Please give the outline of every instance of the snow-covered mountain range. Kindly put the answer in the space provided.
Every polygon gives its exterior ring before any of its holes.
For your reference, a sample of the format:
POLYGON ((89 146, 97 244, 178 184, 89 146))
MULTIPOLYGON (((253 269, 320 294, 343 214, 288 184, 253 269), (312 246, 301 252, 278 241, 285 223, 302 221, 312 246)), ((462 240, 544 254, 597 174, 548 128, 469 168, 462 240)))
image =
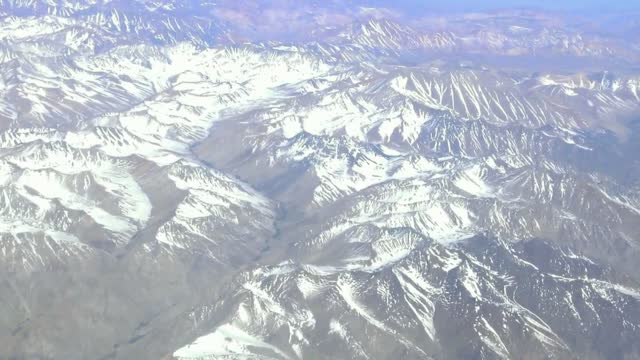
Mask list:
POLYGON ((640 357, 640 146, 640 49, 624 30, 601 31, 612 22, 531 11, 413 16, 356 2, 108 1, 0 0, 0 323, 0 358, 37 359, 607 359, 640 357))

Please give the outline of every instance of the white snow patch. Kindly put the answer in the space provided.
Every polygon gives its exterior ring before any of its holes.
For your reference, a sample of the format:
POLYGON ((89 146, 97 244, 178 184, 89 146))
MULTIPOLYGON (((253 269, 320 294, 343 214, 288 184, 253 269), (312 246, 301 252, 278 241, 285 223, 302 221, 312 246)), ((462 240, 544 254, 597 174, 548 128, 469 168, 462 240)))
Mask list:
POLYGON ((480 197, 491 197, 494 193, 492 188, 487 184, 484 178, 485 176, 485 169, 477 165, 463 171, 457 175, 454 181, 454 185, 468 194, 480 197))
POLYGON ((213 333, 197 338, 194 342, 179 349, 173 353, 173 356, 179 359, 209 359, 217 357, 221 357, 240 358, 256 354, 252 349, 260 350, 263 353, 274 353, 286 359, 290 357, 276 347, 265 342, 261 339, 246 332, 230 324, 226 324, 217 328, 213 333))

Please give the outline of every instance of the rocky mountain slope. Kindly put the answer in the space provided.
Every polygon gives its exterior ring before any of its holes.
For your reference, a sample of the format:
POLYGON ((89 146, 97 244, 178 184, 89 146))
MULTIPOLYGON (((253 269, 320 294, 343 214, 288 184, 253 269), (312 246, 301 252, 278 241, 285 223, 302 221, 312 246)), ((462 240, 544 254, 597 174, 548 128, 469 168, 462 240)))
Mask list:
POLYGON ((0 1, 0 336, 0 358, 37 359, 339 359, 640 358, 640 278, 637 273, 640 250, 640 121, 640 72, 632 65, 639 53, 626 36, 596 32, 573 16, 520 11, 419 18, 356 3, 155 1, 0 1), (283 13, 291 14, 287 27, 281 25, 283 13))

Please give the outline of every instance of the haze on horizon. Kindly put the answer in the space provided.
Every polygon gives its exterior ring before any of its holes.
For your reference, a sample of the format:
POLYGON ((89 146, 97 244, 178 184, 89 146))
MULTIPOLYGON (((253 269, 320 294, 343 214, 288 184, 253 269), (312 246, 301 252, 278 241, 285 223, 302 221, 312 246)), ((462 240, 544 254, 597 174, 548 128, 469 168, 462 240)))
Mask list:
POLYGON ((585 12, 592 12, 596 11, 601 12, 630 11, 640 11, 640 1, 625 1, 617 0, 613 1, 597 0, 568 0, 564 1, 550 0, 498 0, 482 1, 464 0, 434 1, 412 0, 391 1, 385 0, 368 0, 367 2, 374 6, 385 6, 402 8, 407 10, 438 11, 481 11, 512 8, 530 8, 548 10, 585 12))

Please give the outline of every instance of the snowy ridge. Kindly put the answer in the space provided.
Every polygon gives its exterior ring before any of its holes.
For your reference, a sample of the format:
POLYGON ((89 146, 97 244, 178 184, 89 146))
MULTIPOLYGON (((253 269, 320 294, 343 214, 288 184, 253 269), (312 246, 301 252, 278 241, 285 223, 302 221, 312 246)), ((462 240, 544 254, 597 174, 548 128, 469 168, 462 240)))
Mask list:
MULTIPOLYGON (((484 358, 510 358, 525 345, 564 357, 569 346, 563 337, 567 328, 562 322, 577 323, 584 336, 590 336, 591 328, 584 316, 595 309, 609 312, 609 317, 596 320, 624 327, 624 337, 636 335, 640 326, 622 321, 623 308, 637 306, 637 299, 614 284, 603 284, 597 280, 557 279, 556 274, 543 272, 536 267, 521 265, 520 257, 536 256, 520 246, 490 245, 494 249, 503 253, 498 263, 470 255, 461 248, 450 250, 432 242, 397 263, 370 273, 363 273, 358 270, 345 270, 324 274, 309 272, 302 267, 283 264, 278 267, 241 276, 237 281, 246 282, 260 300, 247 301, 234 295, 220 299, 214 308, 223 308, 222 303, 230 301, 237 310, 223 322, 214 326, 216 331, 173 353, 176 358, 207 358, 216 348, 213 343, 206 349, 200 348, 205 339, 214 338, 231 327, 244 329, 253 338, 264 339, 265 334, 283 331, 291 335, 271 337, 267 345, 261 340, 253 349, 253 356, 263 355, 262 348, 278 349, 278 354, 284 358, 331 357, 346 350, 355 357, 387 356, 400 349, 421 358, 479 353, 484 358), (468 344, 456 344, 447 336, 465 328, 474 330, 468 344), (541 318, 535 312, 548 304, 567 316, 560 320, 544 312, 541 318), (382 347, 373 339, 384 334, 392 334, 390 343, 382 347), (296 290, 300 283, 313 284, 313 296, 296 290), (592 281, 596 287, 605 286, 608 290, 590 291, 592 281), (556 303, 547 301, 548 297, 570 299, 556 303), (527 293, 529 298, 520 297, 517 293, 527 293), (363 336, 362 327, 366 328, 369 336, 363 336), (530 282, 520 281, 526 277, 532 278, 530 282)), ((240 347, 225 354, 229 356, 246 355, 247 348, 240 347)), ((229 336, 230 344, 243 341, 245 335, 229 336)), ((561 250, 551 250, 561 258, 561 250)), ((579 267, 580 258, 573 264, 579 267)))
POLYGON ((118 0, 0 0, 0 299, 0 358, 42 357, 46 358, 309 359, 386 359, 635 358, 640 352, 640 290, 638 270, 640 229, 639 128, 634 114, 640 109, 639 53, 628 32, 610 21, 525 11, 415 17, 337 2, 118 0))
POLYGON ((458 19, 454 16, 444 21, 441 17, 427 18, 423 23, 407 21, 408 25, 389 19, 370 19, 349 25, 334 41, 342 41, 346 43, 353 43, 377 50, 384 49, 402 53, 413 51, 442 52, 446 53, 463 52, 474 54, 491 54, 507 56, 516 56, 538 54, 550 54, 600 57, 624 55, 638 57, 637 53, 627 52, 621 43, 612 39, 578 32, 568 27, 559 27, 556 19, 539 14, 529 16, 522 14, 501 19, 501 14, 480 14, 476 17, 463 14, 458 19), (531 23, 532 27, 522 27, 518 21, 531 23))

